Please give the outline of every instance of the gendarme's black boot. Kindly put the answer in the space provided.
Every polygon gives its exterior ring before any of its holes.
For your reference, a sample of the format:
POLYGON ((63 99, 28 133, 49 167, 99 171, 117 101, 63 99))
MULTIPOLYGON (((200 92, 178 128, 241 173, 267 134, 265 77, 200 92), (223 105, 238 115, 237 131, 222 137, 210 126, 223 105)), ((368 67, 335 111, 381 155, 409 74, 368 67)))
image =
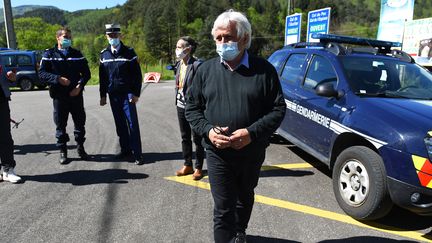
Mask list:
POLYGON ((60 150, 60 154, 59 163, 62 164, 67 164, 68 160, 67 155, 67 149, 62 149, 60 150))
POLYGON ((78 144, 77 147, 77 152, 79 157, 83 160, 87 160, 89 156, 88 155, 85 150, 83 144, 78 144))

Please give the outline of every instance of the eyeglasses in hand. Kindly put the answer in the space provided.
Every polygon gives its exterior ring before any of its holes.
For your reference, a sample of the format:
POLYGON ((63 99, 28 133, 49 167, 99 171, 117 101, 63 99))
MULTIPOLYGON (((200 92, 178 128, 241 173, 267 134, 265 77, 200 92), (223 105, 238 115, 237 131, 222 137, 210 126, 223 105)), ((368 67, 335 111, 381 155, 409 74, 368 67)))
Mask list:
POLYGON ((215 133, 219 135, 230 136, 229 134, 220 127, 218 126, 216 126, 212 128, 215 133))

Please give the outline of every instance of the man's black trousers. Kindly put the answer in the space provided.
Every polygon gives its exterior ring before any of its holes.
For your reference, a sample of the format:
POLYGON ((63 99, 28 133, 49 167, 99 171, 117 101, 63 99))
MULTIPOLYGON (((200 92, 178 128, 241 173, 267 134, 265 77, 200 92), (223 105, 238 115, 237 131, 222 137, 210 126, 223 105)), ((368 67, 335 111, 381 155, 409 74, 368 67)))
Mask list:
POLYGON ((177 112, 180 129, 182 141, 182 153, 185 161, 184 164, 186 166, 192 166, 192 156, 193 152, 191 136, 193 137, 193 141, 196 147, 196 161, 195 168, 202 169, 203 165, 203 161, 205 156, 204 148, 202 145, 202 137, 192 131, 190 125, 186 119, 185 114, 185 109, 177 107, 177 112))
POLYGON ((207 162, 208 172, 214 204, 214 239, 216 243, 222 243, 233 242, 237 232, 245 232, 250 218, 254 202, 254 189, 257 185, 261 166, 265 158, 265 147, 244 152, 228 149, 221 150, 213 149, 207 149, 207 162))
POLYGON ((10 114, 9 101, 5 98, 0 98, 0 156, 1 164, 4 168, 4 171, 8 171, 10 169, 14 168, 16 164, 13 156, 14 144, 11 134, 10 122, 10 114))
POLYGON ((83 144, 85 140, 85 128, 86 114, 84 108, 84 103, 82 94, 74 97, 56 98, 53 99, 53 105, 54 109, 53 116, 56 128, 57 147, 61 149, 66 149, 66 145, 69 140, 69 137, 66 131, 67 122, 69 113, 71 113, 74 124, 74 131, 75 141, 79 144, 83 144))

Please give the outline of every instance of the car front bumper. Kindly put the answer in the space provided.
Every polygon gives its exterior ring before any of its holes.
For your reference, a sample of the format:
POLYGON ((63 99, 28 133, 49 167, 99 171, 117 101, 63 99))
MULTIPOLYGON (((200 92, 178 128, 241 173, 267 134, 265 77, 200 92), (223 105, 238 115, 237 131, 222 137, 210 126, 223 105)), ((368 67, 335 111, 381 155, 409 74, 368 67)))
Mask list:
POLYGON ((394 203, 399 206, 420 215, 425 215, 432 216, 432 189, 424 187, 415 186, 398 180, 387 176, 388 187, 391 197, 394 203))

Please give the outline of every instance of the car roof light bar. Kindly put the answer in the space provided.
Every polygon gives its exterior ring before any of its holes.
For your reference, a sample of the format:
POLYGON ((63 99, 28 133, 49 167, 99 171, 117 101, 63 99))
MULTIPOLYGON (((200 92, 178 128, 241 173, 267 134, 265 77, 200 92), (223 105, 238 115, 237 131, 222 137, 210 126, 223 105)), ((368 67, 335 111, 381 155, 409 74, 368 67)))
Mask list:
POLYGON ((357 37, 346 36, 327 34, 317 33, 313 33, 311 38, 318 39, 319 39, 321 43, 326 43, 331 42, 338 43, 353 44, 366 46, 379 47, 386 48, 397 47, 401 47, 401 43, 399 42, 394 42, 377 40, 365 38, 357 37))

